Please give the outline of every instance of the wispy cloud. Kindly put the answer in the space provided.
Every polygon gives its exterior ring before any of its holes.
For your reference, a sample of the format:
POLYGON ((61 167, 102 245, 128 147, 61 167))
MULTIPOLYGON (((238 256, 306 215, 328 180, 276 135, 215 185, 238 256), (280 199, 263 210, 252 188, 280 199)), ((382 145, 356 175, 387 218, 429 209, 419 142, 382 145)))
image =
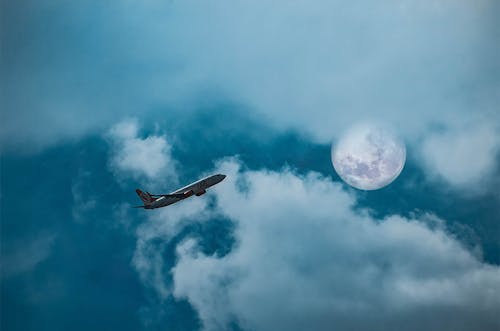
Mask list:
POLYGON ((97 197, 92 195, 86 196, 84 195, 83 190, 85 183, 89 178, 91 174, 88 172, 80 171, 79 175, 73 180, 71 187, 71 191, 73 200, 72 209, 72 214, 73 220, 79 222, 83 221, 85 217, 85 213, 92 210, 96 207, 97 201, 97 197))
MULTIPOLYGON (((422 163, 454 186, 457 179, 441 169, 440 155, 446 155, 449 137, 456 136, 459 143, 468 139, 467 146, 475 150, 483 149, 482 137, 469 140, 470 132, 455 130, 457 117, 473 122, 479 113, 489 122, 500 122, 497 106, 499 102, 497 70, 499 66, 496 16, 498 4, 495 0, 467 1, 438 0, 430 4, 412 0, 397 4, 390 0, 345 2, 339 1, 266 1, 238 2, 222 0, 214 3, 193 0, 174 2, 117 2, 102 6, 101 2, 72 2, 71 6, 52 6, 36 1, 24 6, 14 2, 5 5, 6 28, 2 35, 7 52, 3 56, 5 103, 1 134, 2 146, 19 151, 41 148, 108 127, 117 117, 151 113, 162 104, 167 110, 197 108, 207 99, 229 100, 243 106, 233 111, 253 111, 276 127, 292 128, 308 133, 318 142, 329 142, 353 122, 375 119, 395 125, 411 144, 418 146, 419 140, 436 123, 449 126, 450 134, 443 138, 433 136, 427 143, 435 146, 426 151, 430 156, 437 154, 437 161, 422 163), (30 22, 22 21, 29 7, 30 22)), ((484 172, 480 165, 473 178, 484 172)), ((480 130, 484 120, 473 125, 480 130)), ((145 174, 153 176, 154 165, 145 174)))
POLYGON ((56 235, 52 233, 40 233, 40 234, 20 240, 8 245, 3 244, 1 258, 1 275, 6 278, 32 271, 38 265, 49 257, 53 243, 56 238, 56 235))
MULTIPOLYGON (((467 1, 438 0, 430 4, 415 0, 396 4, 392 1, 292 1, 279 0, 271 4, 267 1, 237 2, 224 0, 213 3, 193 0, 174 2, 155 1, 110 3, 103 7, 100 1, 72 2, 71 6, 53 6, 36 1, 24 6, 13 3, 5 6, 8 29, 4 31, 6 49, 11 50, 3 56, 6 80, 6 113, 1 132, 6 145, 51 145, 63 138, 77 137, 109 125, 119 116, 150 112, 157 105, 168 105, 169 109, 199 107, 201 97, 233 101, 271 120, 274 125, 306 131, 322 142, 328 141, 355 120, 377 118, 397 125, 404 135, 411 137, 426 130, 429 123, 448 121, 466 114, 491 111, 498 103, 497 78, 493 75, 499 64, 495 13, 499 6, 495 0, 467 1), (19 18, 26 14, 23 8, 33 8, 28 24, 19 18)), ((490 117, 499 120, 493 111, 490 117)))

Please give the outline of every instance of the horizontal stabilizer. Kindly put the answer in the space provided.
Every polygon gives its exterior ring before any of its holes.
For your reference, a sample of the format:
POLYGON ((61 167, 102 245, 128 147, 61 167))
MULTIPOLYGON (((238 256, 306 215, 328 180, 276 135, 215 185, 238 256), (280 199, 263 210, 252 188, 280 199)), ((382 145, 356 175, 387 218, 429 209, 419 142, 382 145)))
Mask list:
POLYGON ((137 194, 145 205, 149 205, 155 200, 148 192, 144 192, 139 189, 136 189, 136 192, 137 194))

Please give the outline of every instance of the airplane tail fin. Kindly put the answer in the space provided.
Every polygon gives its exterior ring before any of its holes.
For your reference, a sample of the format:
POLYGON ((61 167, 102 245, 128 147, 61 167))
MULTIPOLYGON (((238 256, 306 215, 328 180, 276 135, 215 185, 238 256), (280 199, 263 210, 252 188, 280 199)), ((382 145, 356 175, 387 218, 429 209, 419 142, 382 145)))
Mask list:
POLYGON ((150 205, 155 199, 152 197, 150 193, 141 191, 140 189, 136 189, 136 192, 137 194, 140 198, 143 201, 144 205, 150 205))

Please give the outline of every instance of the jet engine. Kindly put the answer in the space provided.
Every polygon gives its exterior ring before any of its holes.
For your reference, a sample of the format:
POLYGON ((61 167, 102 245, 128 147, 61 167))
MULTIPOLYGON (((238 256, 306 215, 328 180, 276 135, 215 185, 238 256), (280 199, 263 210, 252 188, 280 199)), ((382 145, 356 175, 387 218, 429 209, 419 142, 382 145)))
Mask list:
POLYGON ((202 190, 201 190, 195 193, 196 196, 200 196, 206 193, 206 190, 204 189, 202 190))

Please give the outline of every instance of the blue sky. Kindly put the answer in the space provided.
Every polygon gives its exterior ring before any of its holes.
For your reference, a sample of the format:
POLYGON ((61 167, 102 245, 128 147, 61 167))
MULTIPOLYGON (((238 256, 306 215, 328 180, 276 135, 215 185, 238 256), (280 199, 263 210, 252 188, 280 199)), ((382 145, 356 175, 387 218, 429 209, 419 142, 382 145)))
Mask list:
POLYGON ((145 330, 365 330, 410 329, 497 330, 500 292, 500 177, 499 46, 496 40, 498 4, 493 1, 327 1, 159 1, 82 2, 22 1, 1 3, 2 73, 2 120, 0 124, 1 174, 1 329, 6 330, 102 329, 145 330), (341 182, 330 162, 330 147, 349 126, 360 121, 384 122, 396 128, 407 144, 407 163, 397 181, 378 191, 358 191, 341 182), (227 179, 205 195, 154 212, 129 208, 138 204, 135 187, 163 193, 215 171, 227 174, 227 179))

